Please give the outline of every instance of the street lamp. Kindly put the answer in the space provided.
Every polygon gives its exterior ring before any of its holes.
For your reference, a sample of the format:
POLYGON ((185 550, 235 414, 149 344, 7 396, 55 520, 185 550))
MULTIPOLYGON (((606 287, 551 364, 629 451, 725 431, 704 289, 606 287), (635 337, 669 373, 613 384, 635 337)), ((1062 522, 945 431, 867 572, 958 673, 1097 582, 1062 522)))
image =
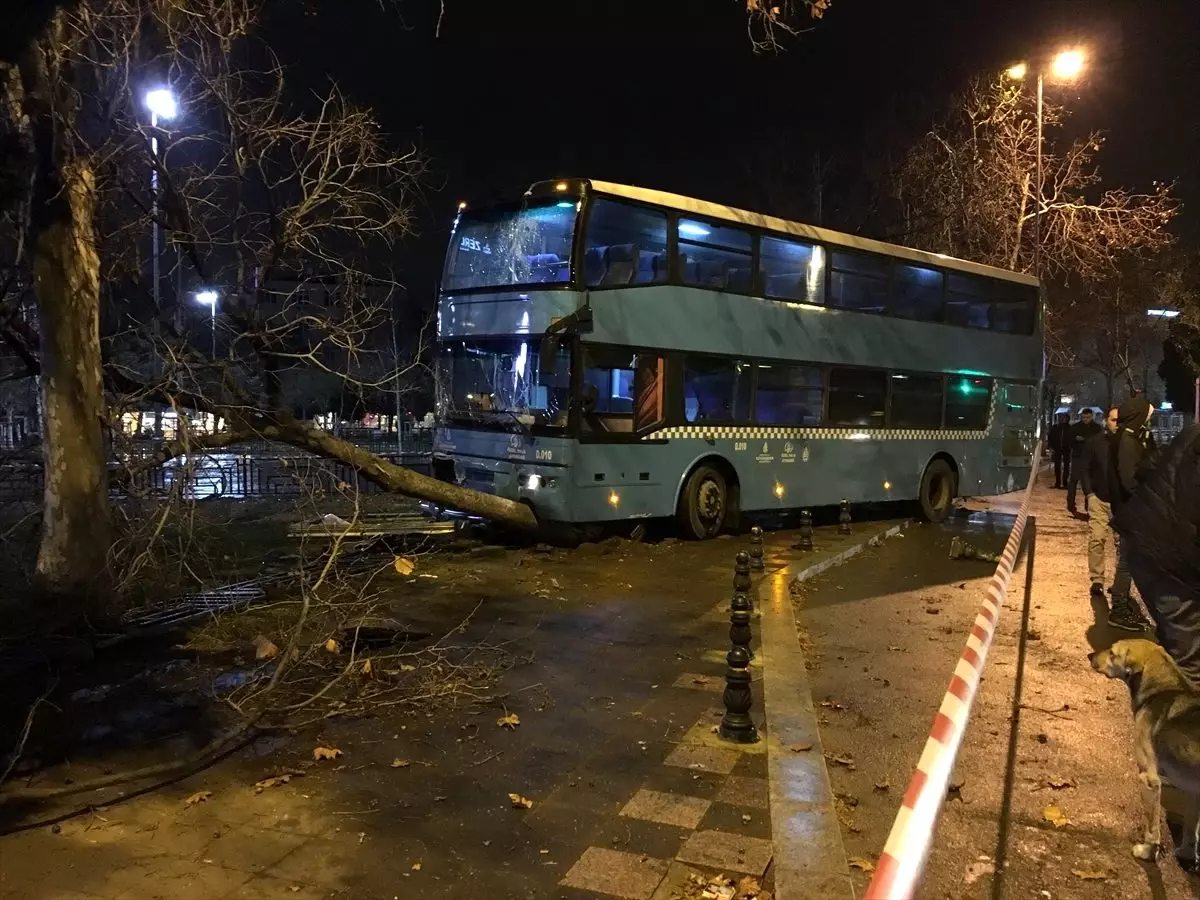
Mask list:
MULTIPOLYGON (((1052 79, 1059 82, 1067 82, 1077 80, 1085 70, 1087 60, 1085 52, 1079 48, 1059 52, 1049 60, 1047 65, 1044 61, 1037 65, 1036 147, 1036 208, 1034 218, 1034 275, 1040 278, 1041 251, 1041 222, 1044 185, 1043 162, 1044 84, 1047 68, 1052 79)), ((1022 80, 1028 75, 1029 65, 1020 61, 1006 70, 1006 75, 1015 80, 1022 80)))
POLYGON ((151 145, 153 160, 151 179, 152 203, 152 292, 156 313, 160 308, 160 233, 158 219, 158 152, 157 127, 160 119, 168 121, 178 115, 177 102, 172 91, 166 88, 160 88, 149 91, 145 96, 145 104, 151 114, 151 126, 156 132, 151 135, 151 145))
POLYGON ((215 361, 216 353, 215 313, 219 298, 219 293, 211 289, 207 289, 196 292, 195 297, 196 301, 202 304, 209 306, 210 314, 211 347, 210 354, 215 361))

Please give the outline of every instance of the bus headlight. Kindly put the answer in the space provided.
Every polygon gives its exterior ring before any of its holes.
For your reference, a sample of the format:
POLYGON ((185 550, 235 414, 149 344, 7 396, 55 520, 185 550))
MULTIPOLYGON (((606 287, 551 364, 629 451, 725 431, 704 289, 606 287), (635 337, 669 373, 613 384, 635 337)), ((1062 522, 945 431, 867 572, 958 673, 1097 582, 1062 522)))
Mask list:
POLYGON ((551 488, 556 485, 557 479, 541 475, 537 473, 520 473, 518 476, 518 484, 521 488, 534 491, 544 488, 551 488))

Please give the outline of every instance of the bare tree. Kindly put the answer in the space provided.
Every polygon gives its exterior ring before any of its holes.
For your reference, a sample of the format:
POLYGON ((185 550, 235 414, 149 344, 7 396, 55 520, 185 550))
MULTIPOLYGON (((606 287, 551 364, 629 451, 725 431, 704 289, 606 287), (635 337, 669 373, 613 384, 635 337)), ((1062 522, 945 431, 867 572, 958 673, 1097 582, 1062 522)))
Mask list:
POLYGON ((832 0, 744 0, 748 17, 747 29, 754 52, 778 51, 786 38, 797 34, 809 25, 800 24, 806 18, 812 21, 820 20, 831 5, 832 0))
POLYGON ((1019 83, 1004 79, 991 82, 975 79, 955 103, 949 115, 930 130, 905 156, 893 181, 894 195, 900 206, 907 242, 923 248, 1019 271, 1031 272, 1035 255, 1033 222, 1041 217, 1041 273, 1047 280, 1101 280, 1111 275, 1124 253, 1160 250, 1171 243, 1168 226, 1179 208, 1169 185, 1157 184, 1147 193, 1104 187, 1096 160, 1105 139, 1099 131, 1066 143, 1058 139, 1064 116, 1062 107, 1050 101, 1045 104, 1044 186, 1039 199, 1036 187, 1037 140, 1034 101, 1019 83))

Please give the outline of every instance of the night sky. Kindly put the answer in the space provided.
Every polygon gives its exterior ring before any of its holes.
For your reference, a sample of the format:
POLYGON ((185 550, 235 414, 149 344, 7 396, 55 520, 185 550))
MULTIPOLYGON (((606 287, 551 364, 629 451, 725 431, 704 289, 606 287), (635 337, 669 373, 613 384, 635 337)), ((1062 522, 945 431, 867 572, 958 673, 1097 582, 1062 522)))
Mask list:
MULTIPOLYGON (((314 4, 317 13, 287 24, 287 35, 307 34, 307 74, 333 72, 354 96, 376 107, 386 128, 399 138, 418 138, 433 158, 436 189, 423 198, 422 253, 438 254, 458 199, 476 204, 521 192, 530 181, 567 175, 622 181, 811 220, 812 168, 816 153, 828 165, 824 224, 886 237, 886 224, 871 212, 871 180, 918 135, 973 73, 1000 70, 1017 59, 1066 45, 1085 44, 1092 55, 1088 77, 1077 86, 1050 89, 1072 112, 1071 129, 1104 128, 1110 139, 1100 160, 1110 182, 1145 188, 1154 180, 1177 181, 1186 205, 1200 207, 1200 125, 1198 118, 1200 4, 1194 0, 1058 0, 836 0, 824 21, 774 55, 753 54, 740 4, 730 0, 651 3, 646 0, 448 0, 440 37, 434 37, 437 2, 406 0, 402 15, 361 2, 352 15, 343 4, 314 4), (320 38, 330 50, 313 54, 320 38)), ((1178 224, 1188 235, 1200 235, 1200 216, 1192 208, 1178 224)), ((418 292, 429 275, 416 260, 409 286, 418 292)))

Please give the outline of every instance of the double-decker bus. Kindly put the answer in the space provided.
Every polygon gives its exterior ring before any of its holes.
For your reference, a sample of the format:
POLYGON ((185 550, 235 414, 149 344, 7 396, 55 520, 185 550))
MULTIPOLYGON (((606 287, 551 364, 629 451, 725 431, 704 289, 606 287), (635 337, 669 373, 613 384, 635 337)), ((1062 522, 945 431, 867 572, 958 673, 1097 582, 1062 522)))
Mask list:
POLYGON ((438 306, 438 401, 433 466, 438 478, 528 504, 542 520, 588 525, 674 515, 686 535, 704 540, 738 524, 739 515, 838 504, 912 499, 932 522, 946 517, 956 496, 997 494, 1026 483, 1035 441, 1043 364, 1042 319, 1038 282, 1032 277, 667 193, 593 180, 537 182, 517 201, 479 210, 461 207, 452 232, 438 306))

